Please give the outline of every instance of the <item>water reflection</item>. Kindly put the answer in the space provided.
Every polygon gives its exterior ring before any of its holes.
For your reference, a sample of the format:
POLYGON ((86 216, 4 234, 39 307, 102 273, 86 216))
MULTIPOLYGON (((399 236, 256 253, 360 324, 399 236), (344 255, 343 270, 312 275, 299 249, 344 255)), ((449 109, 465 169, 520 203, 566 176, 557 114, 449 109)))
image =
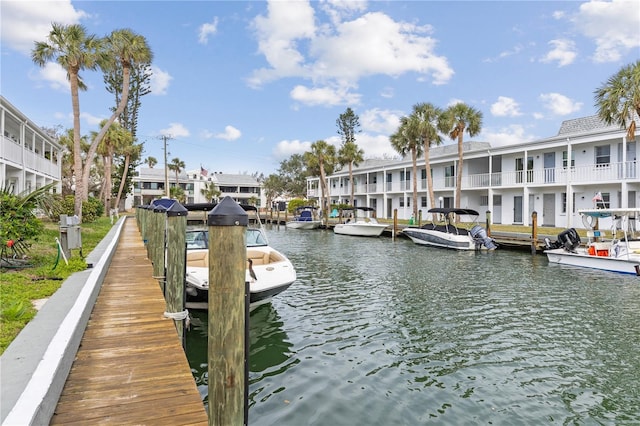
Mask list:
MULTIPOLYGON (((296 266, 298 279, 291 288, 251 314, 250 400, 249 420, 251 425, 339 425, 374 424, 415 425, 432 421, 441 424, 527 424, 550 423, 579 424, 628 424, 640 422, 640 280, 635 277, 548 264, 545 257, 510 251, 471 253, 420 247, 407 241, 386 238, 368 239, 335 235, 322 231, 268 230, 270 243, 284 252, 296 266)), ((192 338, 204 340, 200 356, 188 356, 202 395, 206 396, 206 335, 194 325, 192 338)))

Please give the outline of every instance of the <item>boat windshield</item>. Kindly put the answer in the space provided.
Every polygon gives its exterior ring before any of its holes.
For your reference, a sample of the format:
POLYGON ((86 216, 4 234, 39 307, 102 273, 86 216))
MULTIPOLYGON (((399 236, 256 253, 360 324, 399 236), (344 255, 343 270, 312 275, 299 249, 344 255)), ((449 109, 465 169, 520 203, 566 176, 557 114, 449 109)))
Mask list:
MULTIPOLYGON (((186 235, 186 239, 187 249, 208 249, 208 230, 187 230, 186 235)), ((247 228, 246 233, 246 243, 247 247, 265 246, 268 244, 264 235, 260 229, 247 228)))

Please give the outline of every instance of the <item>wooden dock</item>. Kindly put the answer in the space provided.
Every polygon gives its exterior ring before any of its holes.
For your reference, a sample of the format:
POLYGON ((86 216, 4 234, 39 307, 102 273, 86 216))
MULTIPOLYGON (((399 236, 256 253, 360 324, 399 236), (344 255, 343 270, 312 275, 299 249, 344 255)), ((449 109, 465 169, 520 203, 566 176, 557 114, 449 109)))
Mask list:
POLYGON ((51 424, 100 424, 207 425, 209 420, 172 320, 164 318, 165 304, 161 289, 153 274, 136 222, 133 218, 128 218, 126 222, 76 357, 51 420, 51 424))

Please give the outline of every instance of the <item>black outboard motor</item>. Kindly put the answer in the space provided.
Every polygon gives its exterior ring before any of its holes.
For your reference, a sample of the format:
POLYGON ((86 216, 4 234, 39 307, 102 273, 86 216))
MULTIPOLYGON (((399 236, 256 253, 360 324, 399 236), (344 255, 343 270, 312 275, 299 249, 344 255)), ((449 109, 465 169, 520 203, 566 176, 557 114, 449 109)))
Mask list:
POLYGON ((554 243, 550 243, 547 238, 545 241, 547 248, 548 249, 565 248, 563 249, 569 252, 575 252, 575 249, 579 246, 581 241, 579 236, 575 228, 570 228, 558 234, 557 239, 554 243))
POLYGON ((486 230, 479 225, 475 225, 475 226, 471 228, 470 233, 476 244, 476 249, 479 249, 482 244, 489 250, 497 249, 497 245, 494 240, 487 235, 486 230))

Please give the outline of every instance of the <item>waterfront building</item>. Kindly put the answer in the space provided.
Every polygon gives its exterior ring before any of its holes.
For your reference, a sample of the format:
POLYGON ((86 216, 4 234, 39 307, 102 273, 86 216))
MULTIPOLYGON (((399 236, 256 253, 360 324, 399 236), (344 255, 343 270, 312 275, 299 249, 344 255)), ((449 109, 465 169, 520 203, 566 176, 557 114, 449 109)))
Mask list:
MULTIPOLYGON (((640 206, 640 169, 637 159, 639 130, 631 140, 626 137, 626 130, 616 125, 607 126, 597 115, 563 121, 557 136, 515 145, 493 147, 487 142, 465 141, 460 207, 473 209, 483 214, 489 210, 492 223, 529 226, 535 210, 538 225, 554 227, 583 227, 577 210, 598 207, 621 208, 640 206)), ((366 160, 353 169, 353 183, 349 182, 349 173, 347 167, 327 177, 330 204, 349 203, 352 183, 355 191, 354 205, 374 207, 377 217, 391 219, 396 208, 399 219, 409 219, 413 213, 412 164, 410 158, 385 160, 375 159, 366 160)), ((422 156, 417 162, 418 208, 423 219, 428 219, 427 210, 433 207, 455 207, 457 155, 457 143, 451 143, 430 149, 430 164, 436 205, 429 204, 425 164, 422 156)), ((307 196, 311 199, 319 199, 321 195, 318 177, 307 178, 307 196)))
POLYGON ((179 185, 185 193, 187 203, 199 203, 212 202, 201 193, 206 186, 213 183, 221 193, 219 199, 229 196, 237 202, 244 204, 252 204, 259 207, 264 205, 264 198, 262 194, 260 182, 252 176, 243 174, 231 174, 219 172, 210 172, 201 167, 200 169, 180 172, 177 183, 175 173, 169 170, 166 177, 164 168, 139 168, 137 175, 133 179, 133 194, 129 194, 125 208, 129 209, 134 206, 149 204, 152 200, 166 196, 165 179, 169 182, 169 187, 179 185))
POLYGON ((63 149, 60 144, 34 123, 23 113, 2 96, 0 96, 0 130, 2 137, 0 144, 0 187, 14 194, 29 193, 41 187, 52 183, 56 184, 52 191, 57 193, 61 192, 62 161, 63 149))

